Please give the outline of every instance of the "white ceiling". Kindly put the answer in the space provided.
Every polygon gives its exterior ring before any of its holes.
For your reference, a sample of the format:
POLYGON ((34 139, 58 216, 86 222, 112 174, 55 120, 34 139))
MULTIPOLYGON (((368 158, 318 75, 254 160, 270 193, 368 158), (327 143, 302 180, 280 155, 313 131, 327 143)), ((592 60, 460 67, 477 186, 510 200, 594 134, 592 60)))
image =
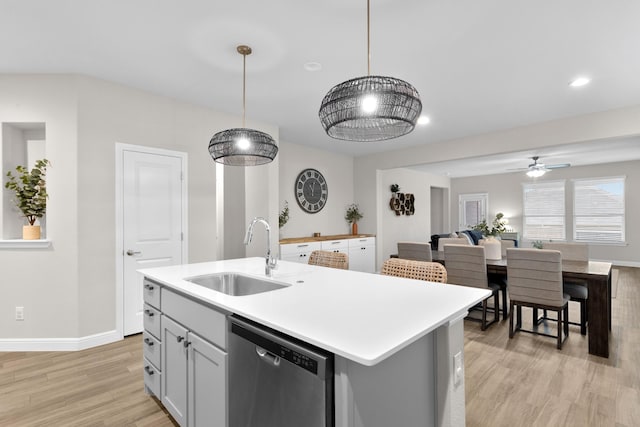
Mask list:
MULTIPOLYGON (((237 44, 249 44, 255 52, 247 58, 247 118, 280 125, 280 140, 357 156, 425 144, 632 105, 640 105, 639 1, 568 0, 543 2, 526 0, 371 0, 371 26, 372 74, 389 75, 411 82, 421 94, 424 111, 432 123, 396 140, 376 143, 352 143, 334 140, 325 135, 316 116, 321 99, 334 84, 366 74, 366 0, 234 0, 173 0, 0 0, 0 73, 82 73, 235 114, 242 113, 242 57, 234 51, 237 44), (579 75, 591 76, 592 84, 579 89, 569 88, 568 81, 579 75), (303 64, 312 61, 322 64, 321 71, 307 72, 303 64)), ((578 163, 579 146, 568 146, 539 153, 513 153, 509 167, 526 167, 530 155, 539 155, 548 163, 578 163)), ((603 151, 593 144, 586 158, 601 158, 603 151)), ((605 144, 606 155, 628 161, 625 153, 615 153, 605 144)), ((454 176, 453 163, 444 168, 454 176)), ((506 164, 506 157, 491 160, 506 164)))

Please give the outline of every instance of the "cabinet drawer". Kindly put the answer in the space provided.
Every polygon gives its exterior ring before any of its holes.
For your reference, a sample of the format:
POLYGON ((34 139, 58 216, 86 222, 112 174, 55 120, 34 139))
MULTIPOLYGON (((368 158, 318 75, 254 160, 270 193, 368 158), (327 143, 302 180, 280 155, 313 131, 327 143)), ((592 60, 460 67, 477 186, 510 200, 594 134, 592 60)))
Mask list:
POLYGON ((349 248, 358 248, 366 246, 374 246, 375 244, 375 237, 368 237, 366 238, 359 238, 349 239, 348 244, 349 244, 349 248))
POLYGON ((162 342, 146 331, 143 334, 143 353, 144 357, 156 366, 160 366, 161 343, 162 342))
POLYGON ((327 251, 335 251, 346 252, 349 246, 349 241, 345 239, 341 239, 343 240, 339 240, 323 241, 321 243, 321 249, 327 251))
POLYGON ((226 336, 226 315, 212 307, 201 304, 186 297, 171 291, 166 288, 162 288, 162 312, 173 319, 178 320, 181 324, 222 349, 227 349, 226 336))
POLYGON ((304 242, 306 243, 288 244, 280 245, 280 252, 281 256, 303 253, 309 253, 314 250, 321 250, 321 242, 304 242))
POLYGON ((155 337, 160 339, 160 335, 161 325, 160 326, 161 319, 160 312, 145 302, 143 310, 143 319, 144 329, 155 337))
POLYGON ((145 387, 159 399, 161 398, 161 371, 156 368, 149 360, 145 359, 143 361, 144 368, 143 366, 144 383, 145 387))
POLYGON ((156 308, 160 308, 160 285, 150 279, 144 278, 143 285, 143 292, 144 302, 156 308))

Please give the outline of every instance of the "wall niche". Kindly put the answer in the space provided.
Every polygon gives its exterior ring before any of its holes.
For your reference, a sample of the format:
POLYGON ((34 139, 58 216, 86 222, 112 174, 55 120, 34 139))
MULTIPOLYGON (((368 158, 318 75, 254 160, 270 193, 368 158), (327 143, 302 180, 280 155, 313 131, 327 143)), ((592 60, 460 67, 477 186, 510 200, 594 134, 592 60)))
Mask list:
MULTIPOLYGON (((15 166, 22 165, 31 170, 37 160, 46 158, 46 125, 42 122, 3 122, 0 140, 0 152, 2 179, 2 196, 0 200, 0 208, 1 240, 15 240, 22 239, 22 226, 26 223, 24 218, 12 200, 15 195, 4 187, 8 179, 6 175, 9 170, 15 174, 15 166)), ((41 239, 46 239, 46 215, 35 223, 42 227, 41 239)))

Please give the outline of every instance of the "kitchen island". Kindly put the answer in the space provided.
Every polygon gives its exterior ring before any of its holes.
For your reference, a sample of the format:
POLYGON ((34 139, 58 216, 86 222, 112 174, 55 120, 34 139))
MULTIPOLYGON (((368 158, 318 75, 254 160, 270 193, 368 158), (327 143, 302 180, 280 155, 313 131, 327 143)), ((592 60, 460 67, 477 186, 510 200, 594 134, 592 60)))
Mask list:
MULTIPOLYGON (((335 427, 387 427, 392 425, 413 426, 464 426, 463 320, 469 308, 488 296, 489 291, 358 272, 333 269, 281 261, 270 279, 264 276, 264 258, 248 258, 141 270, 145 281, 145 315, 145 330, 154 331, 164 330, 165 324, 183 321, 174 317, 203 318, 208 307, 213 314, 204 340, 212 343, 214 358, 219 358, 222 371, 216 374, 223 380, 218 394, 224 393, 227 378, 224 372, 227 343, 225 317, 231 314, 239 315, 334 354, 335 427), (288 285, 280 289, 252 295, 232 296, 200 286, 184 279, 222 272, 236 272, 288 285), (168 307, 176 306, 179 297, 190 303, 198 303, 197 307, 166 313, 159 306, 165 306, 165 293, 168 307), (168 319, 161 325, 155 325, 159 318, 168 319)), ((155 394, 165 405, 175 403, 175 399, 164 399, 165 394, 161 384, 152 384, 161 376, 167 376, 168 355, 164 362, 160 356, 156 362, 145 363, 145 384, 148 392, 155 394), (160 375, 153 376, 148 373, 155 366, 160 375)), ((195 414, 177 416, 179 422, 194 426, 195 414)), ((158 336, 149 335, 149 341, 158 340, 156 348, 168 345, 162 339, 163 332, 155 332, 158 336)), ((217 410, 223 412, 227 410, 225 401, 222 397, 217 410)), ((221 413, 219 425, 225 425, 226 413, 221 413)), ((183 319, 187 329, 192 320, 183 319)))

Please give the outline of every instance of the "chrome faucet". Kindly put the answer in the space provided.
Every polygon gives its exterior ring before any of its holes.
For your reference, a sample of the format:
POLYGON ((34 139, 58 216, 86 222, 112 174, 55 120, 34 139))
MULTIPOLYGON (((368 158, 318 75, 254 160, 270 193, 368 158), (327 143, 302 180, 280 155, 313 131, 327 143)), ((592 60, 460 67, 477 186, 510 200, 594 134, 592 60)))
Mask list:
POLYGON ((246 246, 252 241, 253 233, 253 229, 254 225, 258 222, 262 223, 265 227, 267 235, 267 247, 265 259, 265 275, 269 277, 271 276, 271 270, 276 269, 277 267, 277 260, 271 256, 270 228, 269 223, 265 219, 260 217, 256 217, 250 223, 245 236, 244 243, 246 246))

